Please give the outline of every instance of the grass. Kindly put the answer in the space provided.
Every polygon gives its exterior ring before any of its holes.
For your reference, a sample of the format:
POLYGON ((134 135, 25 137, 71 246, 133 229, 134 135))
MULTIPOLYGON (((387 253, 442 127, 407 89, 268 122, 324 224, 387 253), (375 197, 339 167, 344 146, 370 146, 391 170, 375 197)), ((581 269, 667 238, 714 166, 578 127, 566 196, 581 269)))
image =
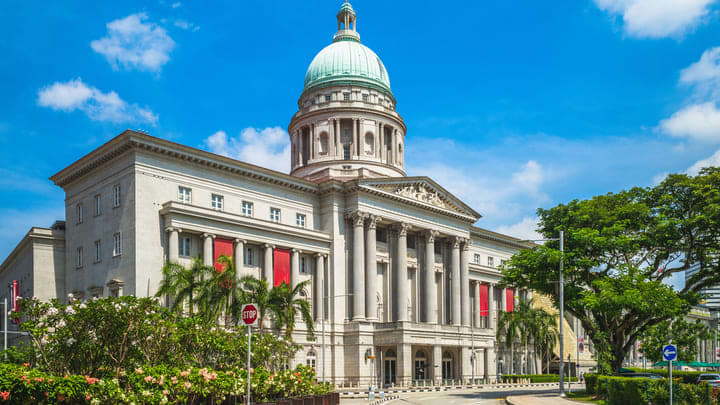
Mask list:
POLYGON ((567 393, 567 398, 577 401, 595 404, 605 404, 605 401, 594 396, 596 395, 588 394, 584 391, 576 391, 574 392, 567 393))

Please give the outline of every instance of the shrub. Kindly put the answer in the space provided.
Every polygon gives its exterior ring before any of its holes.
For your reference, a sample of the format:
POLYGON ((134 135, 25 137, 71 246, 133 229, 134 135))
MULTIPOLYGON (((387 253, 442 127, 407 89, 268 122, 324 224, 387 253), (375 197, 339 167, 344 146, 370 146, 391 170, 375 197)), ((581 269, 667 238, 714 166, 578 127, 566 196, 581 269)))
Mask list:
POLYGON ((586 392, 589 394, 596 394, 597 392, 597 388, 598 374, 596 373, 586 373, 585 372, 584 377, 586 388, 586 392))
MULTIPOLYGON (((663 405, 669 403, 669 394, 668 379, 659 380, 655 379, 605 376, 597 376, 596 393, 605 398, 608 405, 625 404, 646 404, 663 405)), ((718 396, 720 389, 710 387, 706 384, 684 384, 680 382, 682 378, 674 379, 673 387, 675 403, 680 405, 711 404, 718 404, 718 396), (710 400, 708 403, 708 395, 710 400)))

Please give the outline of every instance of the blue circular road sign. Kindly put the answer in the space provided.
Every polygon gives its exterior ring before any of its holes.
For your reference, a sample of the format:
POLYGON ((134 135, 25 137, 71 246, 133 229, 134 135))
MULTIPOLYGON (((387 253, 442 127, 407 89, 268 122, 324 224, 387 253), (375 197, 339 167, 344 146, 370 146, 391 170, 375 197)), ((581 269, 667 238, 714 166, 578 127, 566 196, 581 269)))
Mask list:
POLYGON ((663 359, 667 361, 672 361, 676 359, 677 357, 677 350, 675 346, 671 344, 663 346, 662 351, 663 359))

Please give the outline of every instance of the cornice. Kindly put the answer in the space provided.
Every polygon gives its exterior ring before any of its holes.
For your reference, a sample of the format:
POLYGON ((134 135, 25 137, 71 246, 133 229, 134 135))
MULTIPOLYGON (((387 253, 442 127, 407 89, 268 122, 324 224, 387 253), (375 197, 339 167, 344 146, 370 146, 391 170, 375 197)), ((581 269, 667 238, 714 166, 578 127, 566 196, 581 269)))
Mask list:
POLYGON ((532 242, 525 242, 520 239, 507 235, 502 234, 485 229, 473 226, 470 226, 470 232, 471 236, 477 236, 483 239, 499 242, 509 245, 516 248, 527 249, 539 246, 541 246, 537 244, 532 242))

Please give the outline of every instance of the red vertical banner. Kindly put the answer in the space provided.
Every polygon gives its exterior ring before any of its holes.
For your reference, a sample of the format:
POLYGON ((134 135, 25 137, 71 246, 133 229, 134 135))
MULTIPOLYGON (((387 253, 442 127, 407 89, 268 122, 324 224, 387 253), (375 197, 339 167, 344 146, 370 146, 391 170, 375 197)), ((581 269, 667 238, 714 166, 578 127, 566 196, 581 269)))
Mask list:
POLYGON ((514 291, 512 288, 508 288, 505 290, 506 296, 506 312, 513 312, 514 306, 514 291))
POLYGON ((488 308, 488 284, 479 284, 479 313, 481 317, 486 317, 489 315, 488 308))
POLYGON ((290 284, 290 250, 284 249, 274 249, 273 253, 274 265, 274 286, 278 286, 283 282, 290 284))
POLYGON ((214 238, 214 266, 218 272, 224 272, 224 266, 217 262, 218 258, 223 255, 233 258, 233 240, 218 238, 214 238))

